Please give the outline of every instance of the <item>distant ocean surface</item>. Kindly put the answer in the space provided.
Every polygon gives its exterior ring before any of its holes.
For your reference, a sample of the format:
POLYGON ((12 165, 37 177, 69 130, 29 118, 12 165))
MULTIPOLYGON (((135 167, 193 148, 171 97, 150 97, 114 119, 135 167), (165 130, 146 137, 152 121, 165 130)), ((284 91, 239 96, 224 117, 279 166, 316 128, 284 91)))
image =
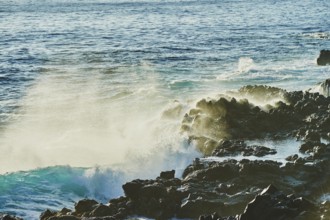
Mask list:
POLYGON ((180 132, 180 126, 183 116, 199 99, 250 84, 262 84, 280 87, 289 90, 305 90, 330 77, 330 66, 322 67, 315 65, 320 49, 330 49, 330 0, 174 0, 170 1, 154 0, 0 0, 0 211, 17 215, 26 219, 38 219, 41 212, 48 208, 57 209, 64 207, 73 207, 75 201, 84 198, 94 198, 105 203, 111 198, 123 195, 121 184, 134 178, 154 178, 163 170, 177 169, 176 176, 199 154, 180 132))

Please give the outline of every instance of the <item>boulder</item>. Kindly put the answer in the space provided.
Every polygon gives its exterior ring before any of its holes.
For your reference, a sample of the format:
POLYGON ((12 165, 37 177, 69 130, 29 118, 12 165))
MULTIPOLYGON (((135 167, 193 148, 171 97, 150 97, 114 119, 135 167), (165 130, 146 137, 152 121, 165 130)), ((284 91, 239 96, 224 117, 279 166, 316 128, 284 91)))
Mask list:
POLYGON ((7 215, 9 214, 4 214, 0 213, 0 220, 22 220, 22 219, 15 216, 7 215))
POLYGON ((164 171, 160 173, 160 178, 167 179, 173 179, 175 176, 175 170, 170 170, 172 171, 164 171))
POLYGON ((157 199, 165 196, 166 194, 166 189, 163 185, 155 183, 156 184, 152 184, 144 186, 141 188, 139 196, 141 197, 150 198, 157 198, 157 199))
POLYGON ((48 209, 46 211, 42 212, 40 216, 40 220, 46 220, 51 217, 56 215, 56 212, 52 211, 48 209))
POLYGON ((317 64, 320 65, 325 65, 330 64, 330 50, 321 50, 320 53, 319 57, 317 59, 317 64))
POLYGON ((305 212, 314 210, 315 208, 314 204, 305 199, 301 198, 296 199, 291 196, 287 196, 278 191, 276 187, 271 185, 258 195, 246 206, 244 213, 240 216, 239 220, 262 220, 269 219, 267 220, 289 219, 293 219, 301 215, 305 212))
POLYGON ((212 152, 211 156, 223 157, 240 155, 247 156, 255 156, 260 157, 271 154, 277 154, 276 150, 268 148, 269 147, 255 145, 249 146, 243 141, 241 140, 234 141, 226 140, 221 140, 217 147, 212 152))
POLYGON ((319 134, 316 132, 309 130, 307 130, 306 133, 305 138, 304 136, 305 141, 309 141, 320 142, 320 138, 321 138, 319 134))
POLYGON ((78 201, 75 205, 75 210, 76 214, 80 215, 81 214, 88 212, 91 212, 95 207, 98 203, 97 201, 89 199, 85 199, 78 201))
POLYGON ((140 190, 142 186, 143 186, 141 182, 137 181, 131 181, 133 182, 129 182, 125 183, 122 187, 126 196, 129 198, 133 199, 137 198, 140 190))
POLYGON ((116 210, 111 206, 107 206, 102 204, 97 204, 99 205, 96 205, 94 209, 90 214, 90 216, 94 217, 98 217, 111 216, 115 214, 116 214, 116 210))
POLYGON ((62 215, 66 215, 72 212, 73 211, 67 208, 63 208, 59 213, 62 215))
POLYGON ((196 216, 199 216, 208 213, 212 213, 216 211, 224 209, 224 205, 222 202, 216 201, 212 201, 206 200, 202 198, 198 198, 195 200, 188 200, 182 204, 178 213, 178 217, 183 218, 196 218, 196 216))
POLYGON ((326 79, 325 81, 321 83, 320 88, 321 86, 321 91, 323 95, 328 97, 329 95, 330 97, 330 79, 326 79))

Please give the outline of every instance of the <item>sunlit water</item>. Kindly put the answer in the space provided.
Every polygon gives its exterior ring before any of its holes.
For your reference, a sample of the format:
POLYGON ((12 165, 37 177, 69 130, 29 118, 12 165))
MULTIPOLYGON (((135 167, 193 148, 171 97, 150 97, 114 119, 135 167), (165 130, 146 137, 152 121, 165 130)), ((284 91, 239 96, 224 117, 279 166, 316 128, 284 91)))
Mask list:
POLYGON ((121 184, 133 178, 154 178, 161 170, 177 169, 177 177, 191 160, 199 155, 179 132, 182 117, 200 98, 213 95, 248 84, 264 84, 278 86, 289 90, 308 89, 329 76, 330 67, 316 67, 316 59, 321 49, 330 48, 330 27, 329 14, 330 2, 325 0, 278 1, 274 0, 178 1, 126 1, 48 0, 44 1, 30 0, 0 1, 0 210, 31 219, 37 219, 40 212, 47 208, 57 209, 73 206, 74 201, 86 197, 95 198, 103 202, 122 194, 121 184))

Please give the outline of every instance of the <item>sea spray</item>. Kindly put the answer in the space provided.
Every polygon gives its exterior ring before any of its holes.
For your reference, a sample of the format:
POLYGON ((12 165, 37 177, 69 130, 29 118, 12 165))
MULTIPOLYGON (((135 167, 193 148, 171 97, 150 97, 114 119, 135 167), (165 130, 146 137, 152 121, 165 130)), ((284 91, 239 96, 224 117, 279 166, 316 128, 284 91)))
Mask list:
POLYGON ((176 169, 178 178, 192 158, 199 156, 196 151, 179 132, 180 122, 187 107, 178 101, 169 101, 165 94, 161 94, 156 73, 150 73, 150 67, 142 65, 141 69, 146 68, 142 79, 134 72, 127 73, 137 80, 132 84, 126 83, 120 74, 105 75, 97 72, 86 72, 72 68, 51 69, 39 77, 21 102, 20 107, 11 123, 7 125, 1 135, 2 153, 0 157, 1 177, 0 183, 7 183, 1 187, 0 202, 0 211, 8 212, 30 219, 36 219, 40 212, 47 208, 56 209, 64 207, 72 207, 75 201, 85 197, 93 198, 105 203, 110 199, 123 195, 121 184, 136 178, 154 178, 163 170, 169 170, 176 169), (26 201, 27 194, 30 199, 26 201))
POLYGON ((249 57, 241 57, 239 60, 238 64, 238 68, 237 68, 239 73, 242 74, 240 73, 245 73, 249 71, 254 68, 255 65, 253 59, 249 57))

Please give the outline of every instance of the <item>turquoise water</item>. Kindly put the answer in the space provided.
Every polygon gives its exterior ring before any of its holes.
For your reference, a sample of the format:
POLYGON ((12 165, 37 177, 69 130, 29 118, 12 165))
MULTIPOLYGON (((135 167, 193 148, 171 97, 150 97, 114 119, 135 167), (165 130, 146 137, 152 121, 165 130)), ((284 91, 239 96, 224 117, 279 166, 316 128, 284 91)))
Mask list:
POLYGON ((178 177, 184 167, 195 157, 199 155, 179 131, 182 117, 200 98, 210 96, 248 84, 264 84, 278 86, 289 90, 308 89, 329 76, 330 66, 316 67, 316 59, 321 49, 330 49, 330 2, 326 0, 249 0, 158 1, 72 0, 14 0, 10 1, 0 0, 0 212, 7 212, 31 219, 37 219, 40 212, 46 208, 60 209, 64 206, 71 207, 78 199, 89 197, 105 202, 110 198, 122 195, 121 184, 133 178, 154 178, 161 170, 176 168, 178 177))

